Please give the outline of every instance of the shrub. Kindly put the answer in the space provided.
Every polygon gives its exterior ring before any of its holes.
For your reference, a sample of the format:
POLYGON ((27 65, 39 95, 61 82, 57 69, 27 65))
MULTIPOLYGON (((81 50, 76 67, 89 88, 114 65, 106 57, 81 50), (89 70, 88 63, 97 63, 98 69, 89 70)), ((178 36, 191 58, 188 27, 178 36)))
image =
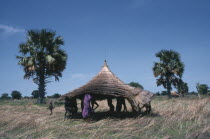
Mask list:
POLYGON ((22 94, 18 91, 14 90, 16 91, 12 91, 11 95, 12 97, 12 99, 21 99, 22 98, 22 94))
POLYGON ((161 95, 167 95, 167 91, 162 91, 161 95))
POLYGON ((28 96, 24 96, 24 99, 29 99, 31 97, 28 96))
POLYGON ((61 94, 55 93, 55 94, 50 97, 52 98, 58 98, 62 95, 61 94))
POLYGON ((31 94, 33 98, 39 98, 39 91, 38 90, 34 90, 31 94))
POLYGON ((158 96, 160 96, 160 93, 158 92, 155 94, 158 96))
POLYGON ((10 99, 9 94, 8 93, 4 93, 1 95, 1 99, 10 99))
POLYGON ((198 93, 203 95, 207 94, 208 90, 208 86, 205 84, 200 84, 198 82, 196 86, 198 93))
POLYGON ((144 87, 140 84, 137 82, 130 82, 129 85, 133 87, 138 88, 144 89, 144 87))

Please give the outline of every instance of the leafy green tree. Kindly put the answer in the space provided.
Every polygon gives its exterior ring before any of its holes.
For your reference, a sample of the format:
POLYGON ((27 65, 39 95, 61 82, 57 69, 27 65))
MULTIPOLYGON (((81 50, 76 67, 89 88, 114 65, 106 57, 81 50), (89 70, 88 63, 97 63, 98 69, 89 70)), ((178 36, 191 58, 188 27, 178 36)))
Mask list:
POLYGON ((183 95, 189 92, 189 89, 188 84, 182 81, 181 81, 177 84, 177 88, 176 86, 178 93, 182 94, 183 98, 185 96, 183 95))
POLYGON ((1 95, 1 99, 9 99, 10 98, 8 93, 4 93, 1 95))
POLYGON ((14 92, 13 90, 11 94, 12 98, 13 99, 21 99, 22 98, 22 94, 18 91, 14 90, 14 92))
POLYGON ((170 99, 171 97, 172 84, 175 87, 181 80, 182 74, 183 76, 184 69, 184 65, 180 58, 180 54, 179 53, 172 50, 161 50, 160 52, 156 53, 156 57, 159 58, 160 61, 154 63, 153 71, 154 75, 157 79, 156 84, 157 82, 157 86, 163 85, 164 88, 167 89, 168 98, 170 99))
POLYGON ((55 94, 50 97, 52 98, 58 98, 62 95, 61 94, 55 93, 55 94))
POLYGON ((198 92, 199 98, 201 94, 203 95, 207 94, 208 90, 208 85, 204 84, 201 84, 197 83, 196 86, 198 92))
POLYGON ((64 44, 64 42, 61 36, 56 36, 56 32, 54 31, 49 31, 44 29, 42 30, 29 30, 27 33, 27 39, 25 43, 21 43, 19 46, 19 51, 21 55, 22 56, 16 56, 19 60, 18 64, 22 66, 24 70, 25 73, 24 78, 27 79, 32 78, 34 82, 38 85, 39 97, 39 103, 43 103, 43 100, 46 93, 46 84, 50 82, 51 77, 55 77, 55 81, 59 81, 59 77, 62 77, 62 73, 66 66, 67 59, 67 55, 61 48, 60 50, 60 46, 64 44))
POLYGON ((129 85, 133 87, 138 88, 144 89, 144 87, 140 84, 137 82, 130 82, 129 85))
POLYGON ((34 90, 31 94, 33 98, 39 98, 39 90, 34 90))

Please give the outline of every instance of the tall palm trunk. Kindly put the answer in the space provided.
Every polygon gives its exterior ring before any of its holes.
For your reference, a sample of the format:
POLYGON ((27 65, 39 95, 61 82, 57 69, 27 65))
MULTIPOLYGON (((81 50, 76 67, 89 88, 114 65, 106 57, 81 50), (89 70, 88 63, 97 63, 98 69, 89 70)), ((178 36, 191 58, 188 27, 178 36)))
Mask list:
POLYGON ((38 88, 39 92, 39 103, 43 103, 43 101, 45 94, 45 87, 46 87, 44 74, 40 76, 39 80, 39 84, 38 88))
POLYGON ((38 86, 39 94, 39 103, 43 103, 44 102, 45 90, 46 85, 45 80, 45 68, 43 67, 45 67, 43 63, 43 66, 41 66, 39 74, 39 82, 38 86))

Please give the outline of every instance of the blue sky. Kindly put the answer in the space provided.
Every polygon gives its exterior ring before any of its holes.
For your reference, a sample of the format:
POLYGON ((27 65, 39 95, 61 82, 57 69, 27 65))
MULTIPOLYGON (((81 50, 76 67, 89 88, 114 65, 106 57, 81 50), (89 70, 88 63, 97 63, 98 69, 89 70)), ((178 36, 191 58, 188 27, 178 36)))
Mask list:
POLYGON ((209 62, 210 56, 210 0, 127 0, 37 0, 2 0, 0 7, 0 63, 1 67, 0 72, 0 94, 5 93, 10 93, 14 90, 18 90, 25 96, 30 96, 32 91, 38 87, 30 80, 23 80, 23 70, 17 64, 15 57, 18 53, 18 45, 26 40, 26 30, 35 29, 41 29, 45 28, 54 30, 64 38, 65 44, 63 48, 69 56, 66 70, 63 72, 63 76, 59 82, 52 82, 47 85, 47 95, 58 93, 64 94, 86 83, 99 72, 103 64, 104 59, 107 59, 110 69, 122 80, 127 83, 133 81, 138 82, 144 86, 146 90, 154 92, 165 90, 161 87, 157 87, 155 81, 152 71, 153 63, 158 60, 154 54, 162 49, 172 49, 180 53, 182 61, 185 63, 185 70, 183 80, 188 83, 191 91, 196 91, 195 84, 198 82, 210 85, 210 66, 209 62))

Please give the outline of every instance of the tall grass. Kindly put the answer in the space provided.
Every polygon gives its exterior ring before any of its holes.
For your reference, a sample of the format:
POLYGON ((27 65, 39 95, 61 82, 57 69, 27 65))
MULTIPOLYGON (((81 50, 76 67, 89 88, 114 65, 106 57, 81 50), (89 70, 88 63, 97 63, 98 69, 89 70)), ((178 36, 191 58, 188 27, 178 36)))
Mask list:
POLYGON ((59 104, 55 107, 53 115, 49 115, 50 112, 47 109, 47 105, 45 106, 34 105, 34 102, 24 100, 20 100, 19 102, 14 101, 6 102, 0 102, 0 137, 7 138, 56 138, 141 138, 145 139, 154 138, 189 138, 189 139, 199 137, 209 138, 210 134, 210 98, 205 98, 201 99, 188 97, 169 100, 163 97, 156 97, 152 102, 152 107, 153 109, 151 114, 137 117, 126 116, 114 117, 105 116, 103 111, 108 111, 108 107, 106 101, 99 101, 100 108, 96 110, 96 116, 103 116, 98 120, 87 122, 79 118, 64 120, 64 107, 59 104))

